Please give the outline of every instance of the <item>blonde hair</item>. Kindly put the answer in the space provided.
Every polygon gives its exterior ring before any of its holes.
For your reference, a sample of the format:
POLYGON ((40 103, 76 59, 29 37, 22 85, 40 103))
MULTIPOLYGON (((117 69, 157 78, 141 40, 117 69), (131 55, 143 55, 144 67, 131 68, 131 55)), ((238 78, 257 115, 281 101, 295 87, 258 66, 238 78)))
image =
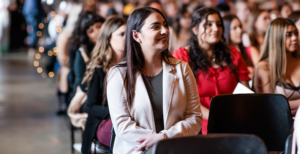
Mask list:
MULTIPOLYGON (((285 44, 286 40, 286 36, 287 28, 291 25, 295 27, 294 23, 290 20, 281 18, 276 18, 278 19, 273 20, 268 27, 264 40, 262 47, 260 56, 259 61, 264 61, 264 60, 268 61, 269 65, 270 73, 270 88, 272 93, 274 93, 275 92, 276 82, 279 82, 280 86, 282 87, 287 84, 285 80, 284 81, 284 76, 286 72, 287 61, 286 54, 286 48, 285 44)), ((299 50, 300 48, 298 46, 298 50, 294 53, 297 58, 299 55, 299 50)))
POLYGON ((113 51, 113 50, 110 44, 110 40, 113 32, 114 32, 120 27, 126 23, 124 19, 116 16, 114 16, 105 21, 102 26, 100 30, 96 44, 91 54, 91 60, 88 65, 83 79, 82 83, 88 82, 89 83, 92 78, 95 68, 103 68, 103 72, 108 72, 112 65, 113 51))

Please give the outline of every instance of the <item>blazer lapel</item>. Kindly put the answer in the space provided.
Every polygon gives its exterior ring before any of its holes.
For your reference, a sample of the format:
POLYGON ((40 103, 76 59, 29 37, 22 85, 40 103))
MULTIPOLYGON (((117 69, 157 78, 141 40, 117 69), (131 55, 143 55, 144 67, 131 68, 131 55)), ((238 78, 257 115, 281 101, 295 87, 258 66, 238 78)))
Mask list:
POLYGON ((143 109, 146 114, 147 118, 152 130, 156 131, 155 128, 154 118, 153 113, 152 107, 148 93, 147 89, 146 88, 145 84, 140 73, 138 74, 137 75, 136 83, 135 94, 135 103, 137 103, 142 106, 143 109))
POLYGON ((168 116, 169 111, 170 109, 170 105, 172 100, 174 88, 174 83, 176 79, 176 76, 174 75, 176 70, 174 69, 172 65, 168 64, 164 61, 163 62, 163 106, 164 124, 166 128, 166 123, 168 116))

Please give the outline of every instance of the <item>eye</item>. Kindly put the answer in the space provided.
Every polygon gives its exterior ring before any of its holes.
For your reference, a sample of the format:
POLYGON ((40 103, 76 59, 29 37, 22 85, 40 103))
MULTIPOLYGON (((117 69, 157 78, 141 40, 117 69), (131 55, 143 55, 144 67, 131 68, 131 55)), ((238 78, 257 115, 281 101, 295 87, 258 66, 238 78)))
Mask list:
POLYGON ((286 35, 286 37, 291 37, 292 36, 291 32, 288 32, 286 35))
POLYGON ((126 33, 121 33, 120 36, 124 36, 125 34, 126 33))
POLYGON ((212 26, 212 24, 210 23, 208 23, 204 25, 208 26, 212 26))

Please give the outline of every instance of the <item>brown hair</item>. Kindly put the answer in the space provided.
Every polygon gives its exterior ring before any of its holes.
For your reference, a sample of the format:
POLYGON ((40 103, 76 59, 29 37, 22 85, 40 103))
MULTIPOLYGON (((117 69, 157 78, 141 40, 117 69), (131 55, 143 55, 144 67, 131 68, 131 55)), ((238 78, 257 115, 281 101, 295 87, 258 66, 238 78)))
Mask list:
MULTIPOLYGON (((269 26, 268 27, 262 48, 259 60, 260 61, 268 60, 270 71, 270 88, 272 93, 274 93, 275 92, 276 82, 279 82, 280 86, 282 86, 287 84, 285 80, 284 81, 284 76, 286 72, 287 59, 286 56, 286 47, 285 45, 287 28, 291 25, 295 27, 294 23, 290 20, 281 18, 276 18, 278 19, 273 20, 269 26)), ((292 53, 295 54, 292 56, 298 57, 300 52, 299 47, 298 48, 297 52, 292 53)))
POLYGON ((113 32, 123 25, 127 23, 125 21, 123 18, 117 17, 116 16, 108 19, 102 26, 100 30, 96 44, 91 54, 91 60, 88 65, 83 79, 82 83, 87 82, 89 83, 92 78, 95 68, 103 68, 103 72, 108 72, 112 65, 113 51, 113 50, 109 42, 110 42, 111 37, 113 32))

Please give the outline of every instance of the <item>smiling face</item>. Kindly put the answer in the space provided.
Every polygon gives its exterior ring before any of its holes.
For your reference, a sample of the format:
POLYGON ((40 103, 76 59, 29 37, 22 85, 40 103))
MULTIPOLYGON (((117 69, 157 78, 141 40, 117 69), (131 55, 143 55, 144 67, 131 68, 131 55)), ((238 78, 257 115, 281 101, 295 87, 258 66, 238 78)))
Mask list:
POLYGON ((197 36, 199 43, 200 47, 204 42, 204 44, 213 45, 219 42, 223 34, 222 22, 218 14, 216 13, 215 13, 207 16, 207 22, 205 19, 200 23, 198 27, 196 27, 192 28, 194 34, 197 36))
POLYGON ((242 40, 243 31, 241 22, 236 18, 234 18, 231 23, 230 26, 230 40, 232 43, 233 44, 239 44, 243 41, 242 40))
POLYGON ((113 50, 116 52, 121 53, 119 52, 124 52, 125 40, 125 34, 126 28, 126 24, 124 24, 111 34, 110 44, 113 50))
POLYGON ((169 32, 169 30, 166 22, 162 15, 156 12, 153 12, 145 19, 144 24, 140 31, 141 32, 132 31, 132 35, 135 40, 135 41, 139 42, 140 45, 143 53, 144 53, 144 55, 150 53, 145 53, 143 52, 152 51, 159 53, 163 51, 168 48, 169 32))
POLYGON ((89 27, 86 31, 86 33, 90 41, 93 41, 91 42, 96 43, 98 36, 98 35, 100 31, 100 29, 103 23, 101 22, 97 22, 95 23, 89 27))
POLYGON ((286 35, 286 39, 285 44, 287 53, 288 52, 295 52, 298 48, 298 30, 293 25, 289 25, 287 29, 286 35))

